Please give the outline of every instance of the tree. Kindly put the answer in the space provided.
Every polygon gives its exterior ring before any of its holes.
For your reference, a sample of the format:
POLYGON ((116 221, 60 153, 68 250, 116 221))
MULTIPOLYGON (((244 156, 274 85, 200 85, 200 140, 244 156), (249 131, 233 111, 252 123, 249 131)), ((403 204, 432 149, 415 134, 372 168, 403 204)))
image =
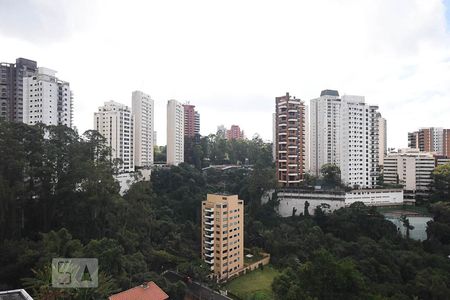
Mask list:
POLYGON ((450 164, 440 165, 440 166, 436 167, 432 173, 432 192, 433 190, 432 199, 435 201, 450 201, 450 164))
POLYGON ((330 187, 338 187, 341 185, 341 181, 340 174, 341 174, 340 170, 338 166, 334 164, 326 164, 321 167, 321 173, 323 178, 323 182, 325 186, 330 187))

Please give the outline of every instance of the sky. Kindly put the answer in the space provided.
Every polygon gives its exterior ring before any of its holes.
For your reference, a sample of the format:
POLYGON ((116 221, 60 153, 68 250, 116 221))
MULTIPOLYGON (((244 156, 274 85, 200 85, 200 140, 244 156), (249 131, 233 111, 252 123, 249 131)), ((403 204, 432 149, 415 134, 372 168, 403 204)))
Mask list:
POLYGON ((166 144, 166 104, 169 99, 193 103, 201 115, 201 135, 214 134, 218 125, 240 125, 250 139, 256 132, 265 140, 272 140, 272 113, 275 109, 275 98, 288 92, 308 103, 324 89, 337 89, 340 94, 364 95, 367 103, 378 106, 388 125, 388 147, 407 147, 407 132, 422 127, 450 127, 450 0, 361 0, 269 1, 263 0, 191 1, 37 0, 0 0, 0 61, 13 63, 18 56, 36 60, 40 66, 57 70, 59 78, 69 82, 74 93, 74 122, 80 133, 93 128, 93 114, 105 101, 114 100, 131 106, 131 91, 142 90, 155 100, 155 128, 158 133, 158 145, 166 144))

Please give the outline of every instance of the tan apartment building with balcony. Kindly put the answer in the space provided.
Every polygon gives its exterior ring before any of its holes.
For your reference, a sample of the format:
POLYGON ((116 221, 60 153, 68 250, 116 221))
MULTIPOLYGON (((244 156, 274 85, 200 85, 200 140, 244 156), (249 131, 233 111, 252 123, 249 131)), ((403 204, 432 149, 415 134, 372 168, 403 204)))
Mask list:
POLYGON ((305 171, 306 153, 306 133, 305 106, 304 102, 286 93, 286 96, 276 97, 275 130, 276 146, 275 150, 277 174, 278 183, 282 186, 297 186, 303 179, 305 171))
POLYGON ((244 266, 244 232, 243 228, 244 224, 244 205, 242 200, 238 199, 238 195, 228 195, 208 194, 206 201, 202 201, 202 222, 201 226, 202 246, 202 258, 209 266, 215 277, 219 280, 225 280, 237 274, 244 266))

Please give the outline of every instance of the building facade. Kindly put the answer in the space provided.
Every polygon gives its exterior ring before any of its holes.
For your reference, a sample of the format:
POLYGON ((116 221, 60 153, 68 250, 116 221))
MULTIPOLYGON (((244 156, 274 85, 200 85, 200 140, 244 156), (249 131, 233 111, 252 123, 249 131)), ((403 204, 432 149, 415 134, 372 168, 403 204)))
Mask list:
POLYGON ((25 58, 18 58, 15 63, 0 63, 0 119, 17 122, 23 122, 23 79, 30 76, 33 76, 38 70, 36 62, 25 58))
POLYGON ((378 140, 379 150, 379 165, 382 166, 384 165, 384 158, 387 154, 387 123, 386 119, 382 117, 380 113, 379 112, 377 116, 379 122, 378 126, 379 142, 378 140))
POLYGON ((303 180, 305 172, 306 150, 305 108, 304 102, 286 93, 287 95, 275 98, 276 106, 276 165, 277 179, 280 186, 296 186, 303 180))
POLYGON ((169 100, 167 104, 167 165, 177 165, 184 162, 184 109, 182 104, 175 100, 169 100))
POLYGON ((244 131, 240 129, 240 126, 236 125, 232 125, 230 129, 226 131, 226 138, 229 140, 237 140, 244 139, 244 131))
POLYGON ((111 159, 120 159, 119 172, 133 172, 135 163, 134 158, 134 137, 133 130, 134 126, 133 117, 131 110, 128 106, 112 101, 104 102, 104 106, 99 107, 98 112, 94 113, 94 129, 100 133, 106 140, 107 146, 111 148, 111 159))
POLYGON ((23 122, 30 125, 41 123, 48 125, 64 125, 72 128, 73 108, 73 100, 69 82, 59 80, 56 76, 56 71, 49 69, 40 67, 37 72, 31 76, 23 78, 22 109, 23 122))
POLYGON ((404 204, 403 189, 358 189, 349 191, 339 190, 315 190, 293 189, 279 189, 277 192, 277 200, 279 201, 278 212, 282 217, 289 217, 293 215, 297 215, 304 214, 307 208, 310 215, 313 215, 315 210, 318 205, 324 211, 329 213, 344 207, 347 207, 356 202, 361 202, 368 206, 396 206, 404 204), (308 204, 306 209, 305 207, 306 201, 308 204))
POLYGON ((447 157, 450 157, 450 129, 443 129, 443 152, 442 154, 447 157))
POLYGON ((227 279, 236 274, 244 267, 244 205, 242 200, 238 199, 238 195, 224 195, 208 194, 206 201, 202 201, 202 223, 201 227, 202 245, 202 259, 209 265, 211 270, 217 279, 222 280, 227 279))
POLYGON ((379 156, 383 155, 386 147, 385 142, 386 123, 382 121, 381 115, 378 111, 378 107, 366 104, 363 96, 357 96, 345 95, 340 97, 338 92, 334 90, 323 90, 319 98, 311 100, 310 144, 311 172, 316 176, 320 175, 320 169, 325 164, 334 164, 340 167, 342 182, 352 187, 365 188, 376 188, 379 172, 379 156), (382 135, 380 138, 379 127, 380 123, 384 126, 382 135), (380 140, 384 141, 384 145, 380 146, 380 140))
POLYGON ((151 167, 154 162, 154 100, 152 100, 150 96, 140 91, 134 91, 132 94, 132 112, 134 124, 134 149, 135 165, 138 167, 151 167))

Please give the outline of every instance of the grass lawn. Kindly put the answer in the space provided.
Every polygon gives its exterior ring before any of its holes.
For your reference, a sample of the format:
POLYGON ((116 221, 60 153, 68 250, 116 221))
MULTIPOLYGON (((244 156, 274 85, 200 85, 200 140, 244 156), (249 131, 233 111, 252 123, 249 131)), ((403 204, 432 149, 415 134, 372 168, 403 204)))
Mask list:
POLYGON ((274 298, 273 293, 271 289, 271 285, 274 278, 280 273, 269 265, 265 266, 263 270, 258 269, 248 273, 247 274, 234 279, 226 284, 226 289, 240 298, 244 300, 249 299, 253 296, 256 296, 255 299, 262 299, 260 300, 272 299, 274 298))

